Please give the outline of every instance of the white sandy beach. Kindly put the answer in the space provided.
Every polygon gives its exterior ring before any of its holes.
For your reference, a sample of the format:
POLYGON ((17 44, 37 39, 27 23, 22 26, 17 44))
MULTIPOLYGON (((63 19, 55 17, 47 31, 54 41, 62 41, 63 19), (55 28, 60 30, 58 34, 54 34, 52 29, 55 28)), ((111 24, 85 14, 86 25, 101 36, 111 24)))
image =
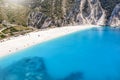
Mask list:
POLYGON ((3 41, 5 42, 0 42, 0 57, 6 56, 14 53, 20 50, 22 50, 36 44, 41 43, 45 41, 53 39, 67 34, 82 30, 88 29, 93 27, 97 27, 93 25, 85 25, 83 26, 75 26, 63 27, 48 29, 42 31, 32 32, 27 34, 23 36, 24 35, 21 35, 17 37, 11 37, 11 39, 9 40, 3 41))

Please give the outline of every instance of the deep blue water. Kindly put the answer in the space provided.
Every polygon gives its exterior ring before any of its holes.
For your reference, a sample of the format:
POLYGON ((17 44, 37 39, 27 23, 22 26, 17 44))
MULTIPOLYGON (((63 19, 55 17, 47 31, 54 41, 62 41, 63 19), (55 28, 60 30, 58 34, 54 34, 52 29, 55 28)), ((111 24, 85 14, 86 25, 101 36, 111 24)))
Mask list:
POLYGON ((45 42, 41 44, 36 45, 24 50, 10 56, 5 57, 1 59, 0 60, 0 64, 1 68, 3 68, 16 61, 24 57, 31 57, 36 56, 43 57, 44 59, 47 70, 47 71, 52 77, 59 78, 64 77, 68 75, 73 72, 82 72, 84 75, 84 80, 120 80, 120 30, 107 27, 104 28, 102 27, 98 28, 93 28, 88 30, 80 31, 58 38, 45 42))

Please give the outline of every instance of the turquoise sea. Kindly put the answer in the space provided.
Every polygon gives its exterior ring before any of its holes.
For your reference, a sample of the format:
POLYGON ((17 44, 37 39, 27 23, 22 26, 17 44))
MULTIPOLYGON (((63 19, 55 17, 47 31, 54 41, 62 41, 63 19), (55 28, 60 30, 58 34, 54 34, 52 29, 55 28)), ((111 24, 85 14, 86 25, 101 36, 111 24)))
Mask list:
MULTIPOLYGON (((82 31, 80 31, 67 35, 39 44, 36 45, 21 51, 6 57, 0 59, 0 68, 1 70, 22 59, 22 58, 29 57, 41 57, 44 59, 44 63, 46 68, 47 73, 52 77, 56 79, 59 78, 63 78, 72 73, 79 72, 81 72, 83 76, 81 80, 120 80, 120 29, 113 28, 107 27, 98 27, 100 28, 95 28, 89 29, 82 31)), ((79 80, 77 79, 68 79, 71 80, 79 80)), ((1 80, 2 80, 2 78, 0 79, 1 80)))

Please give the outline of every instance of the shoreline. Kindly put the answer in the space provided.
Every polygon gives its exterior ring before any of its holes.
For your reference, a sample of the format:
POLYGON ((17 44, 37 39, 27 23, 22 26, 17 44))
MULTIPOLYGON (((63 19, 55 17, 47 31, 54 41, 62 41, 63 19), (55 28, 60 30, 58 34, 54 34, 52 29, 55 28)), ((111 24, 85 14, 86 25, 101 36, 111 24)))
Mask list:
POLYGON ((36 31, 23 35, 21 35, 17 37, 12 37, 8 40, 3 41, 5 42, 0 42, 0 58, 3 57, 4 57, 13 53, 17 52, 21 50, 25 50, 23 49, 28 48, 34 45, 39 44, 43 42, 57 38, 71 33, 82 30, 89 29, 95 27, 99 27, 96 25, 83 25, 79 26, 72 26, 58 27, 44 30, 36 31))

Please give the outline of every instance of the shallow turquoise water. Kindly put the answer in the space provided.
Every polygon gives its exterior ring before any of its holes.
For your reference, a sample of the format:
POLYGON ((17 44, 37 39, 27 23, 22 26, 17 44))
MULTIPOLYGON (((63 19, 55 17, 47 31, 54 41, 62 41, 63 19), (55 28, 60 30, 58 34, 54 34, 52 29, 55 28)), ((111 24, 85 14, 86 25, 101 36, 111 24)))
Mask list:
POLYGON ((59 78, 64 77, 68 75, 73 72, 82 72, 84 75, 84 80, 120 80, 120 30, 107 27, 106 28, 100 27, 102 28, 94 28, 87 30, 76 32, 69 35, 64 36, 56 39, 45 42, 41 44, 36 45, 22 51, 16 53, 16 54, 9 56, 6 57, 2 59, 0 59, 0 64, 1 68, 3 68, 16 61, 24 57, 31 57, 36 56, 43 57, 44 59, 47 70, 47 71, 52 77, 59 78))

